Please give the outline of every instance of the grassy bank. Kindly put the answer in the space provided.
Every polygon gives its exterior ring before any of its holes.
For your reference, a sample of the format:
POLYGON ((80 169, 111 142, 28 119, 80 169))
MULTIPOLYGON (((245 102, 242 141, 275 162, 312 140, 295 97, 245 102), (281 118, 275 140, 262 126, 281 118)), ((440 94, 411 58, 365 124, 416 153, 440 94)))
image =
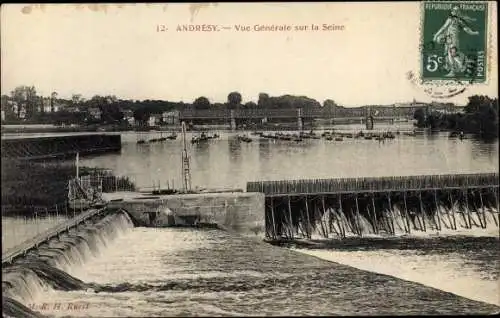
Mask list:
MULTIPOLYGON (((46 209, 53 213, 57 204, 59 209, 64 208, 68 200, 68 181, 76 176, 76 167, 74 162, 35 162, 27 161, 23 162, 11 160, 2 160, 1 171, 1 189, 2 215, 32 215, 36 209, 46 209)), ((115 176, 108 170, 86 167, 80 167, 79 172, 80 176, 93 175, 98 175, 103 177, 103 192, 114 192, 118 183, 122 187, 134 188, 133 184, 128 178, 115 176)))

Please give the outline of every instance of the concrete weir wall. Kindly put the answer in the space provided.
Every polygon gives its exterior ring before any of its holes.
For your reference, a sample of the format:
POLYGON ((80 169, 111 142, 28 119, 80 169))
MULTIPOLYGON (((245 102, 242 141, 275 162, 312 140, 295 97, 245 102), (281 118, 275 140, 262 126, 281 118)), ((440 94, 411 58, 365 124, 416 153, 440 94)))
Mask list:
POLYGON ((147 195, 129 192, 114 193, 108 197, 108 208, 125 209, 139 226, 165 226, 172 225, 172 222, 153 223, 151 215, 160 212, 177 220, 175 223, 184 222, 191 224, 193 219, 198 223, 216 224, 221 227, 241 233, 256 234, 265 233, 264 205, 265 199, 264 194, 260 193, 225 192, 217 193, 185 194, 173 195, 147 195))

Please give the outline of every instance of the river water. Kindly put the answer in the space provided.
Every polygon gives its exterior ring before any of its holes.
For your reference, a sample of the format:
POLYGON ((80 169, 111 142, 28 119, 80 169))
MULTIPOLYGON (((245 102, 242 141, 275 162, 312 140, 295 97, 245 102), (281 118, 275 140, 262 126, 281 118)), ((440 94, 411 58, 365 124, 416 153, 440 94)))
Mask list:
MULTIPOLYGON (((498 142, 486 143, 470 139, 463 140, 447 139, 448 133, 420 134, 415 137, 401 135, 393 140, 387 140, 383 143, 374 140, 354 139, 345 139, 341 142, 320 140, 305 140, 301 143, 254 138, 251 143, 242 143, 235 140, 236 133, 226 132, 219 132, 222 138, 201 144, 188 145, 191 158, 192 180, 193 186, 208 187, 230 187, 245 188, 248 181, 345 177, 357 177, 489 172, 498 170, 498 142)), ((139 187, 151 187, 153 182, 160 183, 162 187, 174 183, 178 188, 181 184, 181 159, 182 143, 180 139, 161 143, 137 144, 138 139, 158 138, 160 133, 123 133, 122 138, 122 148, 121 153, 81 159, 82 165, 112 168, 117 174, 130 176, 139 187)), ((339 126, 337 129, 357 131, 363 127, 361 125, 339 126)), ((409 130, 411 126, 396 126, 402 130, 409 130)), ((376 129, 395 129, 388 125, 376 129)))
MULTIPOLYGON (((216 230, 130 228, 104 245, 90 247, 101 251, 97 255, 71 267, 70 274, 85 281, 98 284, 102 289, 97 293, 93 290, 58 291, 48 287, 33 297, 25 300, 46 314, 57 316, 187 316, 230 315, 311 315, 438 314, 492 312, 486 303, 500 306, 498 232, 492 231, 483 234, 461 232, 454 242, 444 241, 434 233, 427 236, 406 238, 403 245, 360 247, 322 249, 273 247, 259 241, 216 230)), ((202 144, 188 144, 191 162, 193 186, 246 188, 247 181, 315 178, 498 172, 498 142, 488 143, 471 139, 449 139, 446 133, 431 134, 420 132, 414 137, 401 135, 381 143, 375 140, 347 139, 343 141, 305 140, 300 143, 253 138, 251 143, 237 142, 235 133, 219 132, 221 138, 202 144)), ((181 186, 181 139, 161 143, 137 144, 137 139, 158 138, 160 133, 122 133, 122 153, 81 158, 81 165, 111 168, 116 174, 130 176, 138 187, 149 187, 160 182, 161 186, 181 186)), ((22 228, 22 221, 2 218, 2 230, 17 222, 16 228, 22 228)), ((358 131, 362 126, 344 126, 337 129, 358 131)), ((19 239, 15 234, 9 241, 19 239)), ((378 127, 382 130, 396 127, 378 127)), ((413 129, 401 126, 396 129, 413 129)))

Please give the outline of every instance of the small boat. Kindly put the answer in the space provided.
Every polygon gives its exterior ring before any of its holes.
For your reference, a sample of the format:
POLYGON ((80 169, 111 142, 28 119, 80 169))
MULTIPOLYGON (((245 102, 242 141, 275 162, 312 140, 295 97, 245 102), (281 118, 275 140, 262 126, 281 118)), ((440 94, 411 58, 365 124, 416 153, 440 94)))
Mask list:
POLYGON ((394 139, 395 137, 395 136, 392 132, 388 132, 384 134, 383 137, 389 139, 394 139))
POLYGON ((252 142, 252 139, 247 136, 239 136, 238 134, 237 139, 244 142, 252 142))
POLYGON ((175 140, 177 139, 177 135, 174 131, 172 134, 166 137, 168 140, 175 140))
POLYGON ((325 139, 329 141, 333 140, 333 137, 330 135, 326 136, 325 139))
POLYGON ((139 140, 138 139, 137 144, 145 144, 146 142, 146 140, 139 140))
POLYGON ((335 141, 343 141, 343 138, 341 137, 337 137, 336 136, 335 141))
POLYGON ((372 140, 372 136, 368 135, 363 137, 365 138, 363 139, 368 140, 372 140))

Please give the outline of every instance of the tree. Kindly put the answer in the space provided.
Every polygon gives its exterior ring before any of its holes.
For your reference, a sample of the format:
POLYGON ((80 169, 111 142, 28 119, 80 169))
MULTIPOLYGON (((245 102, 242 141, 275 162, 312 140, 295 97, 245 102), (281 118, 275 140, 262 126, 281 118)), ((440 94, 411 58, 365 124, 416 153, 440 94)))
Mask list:
POLYGON ((19 119, 20 117, 22 107, 26 110, 26 114, 28 118, 32 117, 36 111, 36 90, 34 86, 17 86, 11 93, 12 99, 16 102, 17 106, 17 113, 19 119))
POLYGON ((58 95, 58 93, 57 92, 53 92, 51 93, 50 102, 51 112, 52 114, 55 110, 54 104, 57 99, 58 95))
POLYGON ((80 94, 73 94, 71 100, 71 101, 74 107, 75 106, 76 106, 82 102, 83 102, 82 95, 80 94))
POLYGON ((210 102, 207 97, 202 96, 200 97, 199 97, 193 102, 193 106, 196 110, 203 109, 209 109, 210 107, 210 102))
POLYGON ((326 109, 330 108, 328 109, 334 110, 337 105, 338 104, 334 103, 336 102, 330 99, 328 99, 324 101, 323 106, 326 109))
POLYGON ((269 106, 270 98, 268 94, 266 93, 259 93, 258 106, 260 108, 267 108, 269 106))
POLYGON ((228 94, 228 104, 230 107, 231 108, 235 108, 240 105, 242 101, 242 97, 240 93, 238 92, 232 92, 228 94))
POLYGON ((426 125, 426 117, 425 112, 423 108, 419 108, 415 110, 413 117, 416 121, 417 119, 417 124, 416 122, 417 127, 425 127, 426 125))
POLYGON ((255 102, 251 101, 250 101, 246 103, 245 106, 246 108, 251 109, 255 109, 257 108, 257 104, 255 102))
POLYGON ((144 107, 140 107, 133 112, 134 119, 143 125, 149 121, 150 116, 150 112, 144 107))
POLYGON ((98 107, 101 111, 101 120, 108 123, 116 123, 122 121, 124 117, 124 115, 120 108, 117 104, 102 104, 98 107))

